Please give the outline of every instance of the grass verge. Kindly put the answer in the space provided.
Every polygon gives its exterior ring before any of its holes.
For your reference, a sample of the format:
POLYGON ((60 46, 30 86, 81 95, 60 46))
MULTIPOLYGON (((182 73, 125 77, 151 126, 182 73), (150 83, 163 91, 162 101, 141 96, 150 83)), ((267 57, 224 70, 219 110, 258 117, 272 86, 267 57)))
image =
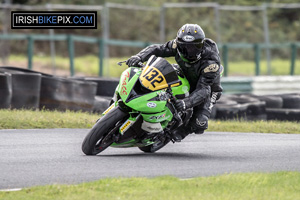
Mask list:
POLYGON ((286 121, 261 121, 263 120, 257 121, 234 120, 226 121, 222 121, 218 120, 214 121, 210 120, 212 121, 209 121, 209 127, 207 131, 222 132, 238 132, 269 133, 277 133, 300 134, 300 127, 298 122, 286 121))
MULTIPOLYGON (((0 129, 29 129, 52 128, 90 128, 94 125, 96 121, 101 115, 99 114, 94 114, 83 112, 78 112, 68 111, 64 112, 43 110, 39 111, 25 110, 14 110, 2 109, 0 112, 0 129)), ((209 129, 206 131, 225 132, 246 132, 269 133, 300 133, 300 128, 299 123, 295 122, 269 121, 249 121, 241 120, 239 121, 235 120, 231 121, 209 120, 209 129)))
POLYGON ((178 200, 187 199, 231 200, 239 199, 248 200, 276 200, 299 199, 300 193, 300 172, 278 172, 276 173, 257 173, 235 174, 227 174, 218 176, 204 177, 182 180, 170 176, 151 178, 114 178, 104 179, 93 182, 74 185, 55 185, 34 187, 14 192, 0 192, 0 199, 11 200, 16 200, 20 199, 24 200, 41 199, 45 200, 50 199, 62 199, 66 200, 89 199, 123 199, 138 200, 143 199, 148 200, 163 199, 167 199, 178 200))
POLYGON ((54 111, 40 110, 42 111, 24 110, 14 110, 2 109, 0 112, 0 129, 28 129, 61 128, 90 128, 94 125, 96 121, 100 116, 100 115, 85 113, 87 112, 81 112, 65 111, 67 112, 54 111))

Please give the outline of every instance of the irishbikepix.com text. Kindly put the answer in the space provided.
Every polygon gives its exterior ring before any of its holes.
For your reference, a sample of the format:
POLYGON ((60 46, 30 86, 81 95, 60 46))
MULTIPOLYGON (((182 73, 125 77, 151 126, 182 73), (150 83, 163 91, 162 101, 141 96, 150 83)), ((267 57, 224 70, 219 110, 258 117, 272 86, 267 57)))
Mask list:
POLYGON ((97 29, 97 11, 84 12, 86 11, 78 12, 66 12, 58 11, 60 12, 50 11, 39 11, 33 12, 15 11, 11 11, 11 29, 49 29, 47 28, 55 29, 71 29, 75 28, 84 29, 97 29))

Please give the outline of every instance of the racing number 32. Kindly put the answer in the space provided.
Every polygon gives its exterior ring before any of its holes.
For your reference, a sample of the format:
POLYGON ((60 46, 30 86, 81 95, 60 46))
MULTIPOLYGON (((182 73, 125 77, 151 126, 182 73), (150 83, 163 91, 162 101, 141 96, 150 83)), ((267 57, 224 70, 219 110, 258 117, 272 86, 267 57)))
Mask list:
POLYGON ((152 68, 142 77, 146 77, 144 78, 149 81, 154 88, 156 87, 155 84, 155 83, 159 83, 158 84, 163 82, 164 79, 163 76, 159 75, 159 71, 155 70, 157 69, 152 68), (151 71, 151 75, 150 73, 151 71))

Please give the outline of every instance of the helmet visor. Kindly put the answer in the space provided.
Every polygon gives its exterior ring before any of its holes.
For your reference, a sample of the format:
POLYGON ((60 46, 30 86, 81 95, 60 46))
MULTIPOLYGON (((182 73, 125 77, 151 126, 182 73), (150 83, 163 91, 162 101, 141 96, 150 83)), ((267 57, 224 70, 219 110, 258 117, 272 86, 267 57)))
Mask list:
POLYGON ((203 43, 202 42, 194 43, 186 43, 178 42, 178 51, 180 52, 181 56, 188 60, 190 62, 197 61, 201 52, 203 45, 203 43))

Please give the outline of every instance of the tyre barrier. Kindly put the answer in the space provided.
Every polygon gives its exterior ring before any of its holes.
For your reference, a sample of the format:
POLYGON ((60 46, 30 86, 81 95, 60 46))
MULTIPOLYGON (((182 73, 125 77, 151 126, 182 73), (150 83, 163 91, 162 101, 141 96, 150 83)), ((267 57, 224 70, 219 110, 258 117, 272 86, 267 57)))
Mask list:
POLYGON ((220 109, 219 108, 219 112, 217 116, 218 108, 221 107, 227 107, 225 106, 229 107, 235 105, 237 105, 237 102, 235 101, 230 100, 228 97, 228 96, 223 95, 217 102, 218 103, 214 105, 211 112, 210 117, 212 119, 223 118, 220 116, 224 116, 224 115, 220 113, 220 109))
POLYGON ((300 94, 296 93, 291 94, 271 95, 257 96, 252 94, 232 95, 222 96, 215 106, 216 112, 215 119, 238 119, 242 118, 248 120, 280 120, 299 121, 300 116, 299 107, 300 98, 300 94), (228 104, 225 103, 228 102, 228 104), (233 103, 236 102, 236 104, 233 103))
POLYGON ((267 116, 267 120, 272 120, 289 121, 300 121, 300 109, 284 109, 269 108, 271 109, 266 109, 267 116))
POLYGON ((283 101, 282 97, 273 95, 266 95, 260 96, 254 95, 256 96, 251 96, 257 99, 266 103, 266 108, 282 108, 283 106, 283 101))
MULTIPOLYGON (((28 109, 43 108, 52 110, 54 109, 64 111, 68 109, 76 111, 80 110, 85 111, 92 112, 94 104, 97 87, 97 84, 93 82, 79 81, 69 78, 55 77, 55 76, 31 70, 8 66, 0 67, 0 73, 10 74, 11 78, 10 84, 1 84, 0 88, 1 92, 5 98, 1 98, 0 103, 0 108, 24 108, 28 109), (11 95, 9 95, 8 91, 11 91, 11 95)), ((1 75, 0 81, 3 81, 8 79, 1 75)))
POLYGON ((11 66, 1 66, 0 69, 0 71, 4 71, 8 73, 33 73, 40 74, 44 76, 54 77, 53 76, 53 75, 48 74, 37 71, 32 70, 24 68, 15 67, 11 66))
POLYGON ((93 112, 96 113, 101 113, 103 112, 108 108, 111 101, 111 97, 99 96, 95 96, 95 99, 93 108, 93 112))
POLYGON ((248 103, 246 104, 247 108, 246 113, 246 119, 249 120, 265 120, 267 119, 266 108, 266 104, 265 102, 257 101, 258 102, 254 102, 248 103))
POLYGON ((229 100, 229 96, 223 95, 217 102, 213 108, 215 111, 214 115, 210 117, 212 118, 225 120, 230 119, 235 119, 236 117, 241 115, 243 109, 241 108, 240 107, 237 102, 230 99, 229 100))
POLYGON ((12 96, 10 106, 13 109, 35 109, 39 108, 40 87, 41 79, 41 74, 37 72, 35 72, 31 70, 26 70, 21 68, 9 67, 1 67, 0 72, 4 73, 11 74, 12 96))
POLYGON ((262 101, 259 100, 259 99, 252 95, 247 95, 244 94, 240 95, 233 95, 229 98, 237 101, 237 103, 243 104, 247 107, 245 116, 244 117, 245 119, 250 120, 266 120, 267 116, 266 115, 266 103, 262 101))
POLYGON ((93 82, 87 82, 76 80, 64 78, 56 77, 51 77, 43 76, 41 84, 40 103, 40 109, 46 108, 46 109, 63 111, 67 110, 82 111, 92 111, 94 104, 95 97, 96 93, 97 84, 93 82))
POLYGON ((96 94, 97 96, 101 96, 112 97, 114 94, 116 88, 119 82, 119 79, 100 78, 95 77, 88 77, 83 80, 90 82, 96 82, 98 86, 97 85, 97 90, 96 94))
POLYGON ((294 109, 292 108, 300 109, 300 94, 290 94, 286 95, 280 95, 283 100, 283 104, 282 108, 286 108, 290 109, 288 108, 294 109))
POLYGON ((13 92, 11 103, 11 108, 14 109, 39 109, 40 97, 41 75, 42 74, 30 73, 12 73, 12 94, 13 92))
POLYGON ((0 109, 5 109, 10 108, 12 96, 12 81, 11 74, 5 73, 0 73, 0 109))
POLYGON ((91 112, 92 111, 94 106, 96 93, 97 89, 97 83, 93 82, 79 81, 75 81, 77 82, 73 82, 72 93, 73 93, 71 101, 74 102, 76 106, 74 108, 70 108, 68 109, 77 110, 87 111, 91 112))
POLYGON ((218 119, 235 119, 256 120, 264 120, 267 118, 265 110, 266 109, 265 104, 265 102, 262 102, 255 98, 251 97, 242 96, 236 95, 228 95, 230 96, 221 97, 220 101, 217 102, 216 107, 216 114, 215 118, 218 119), (228 103, 225 102, 230 102, 228 103))
POLYGON ((107 109, 109 105, 114 94, 114 93, 119 81, 119 79, 95 77, 73 77, 72 79, 88 82, 92 82, 97 84, 96 97, 95 95, 94 105, 92 111, 95 113, 101 113, 107 109))
POLYGON ((216 114, 215 119, 228 120, 239 119, 243 118, 244 119, 246 118, 247 108, 247 106, 242 104, 237 104, 233 105, 229 104, 218 104, 217 102, 216 107, 216 114))

